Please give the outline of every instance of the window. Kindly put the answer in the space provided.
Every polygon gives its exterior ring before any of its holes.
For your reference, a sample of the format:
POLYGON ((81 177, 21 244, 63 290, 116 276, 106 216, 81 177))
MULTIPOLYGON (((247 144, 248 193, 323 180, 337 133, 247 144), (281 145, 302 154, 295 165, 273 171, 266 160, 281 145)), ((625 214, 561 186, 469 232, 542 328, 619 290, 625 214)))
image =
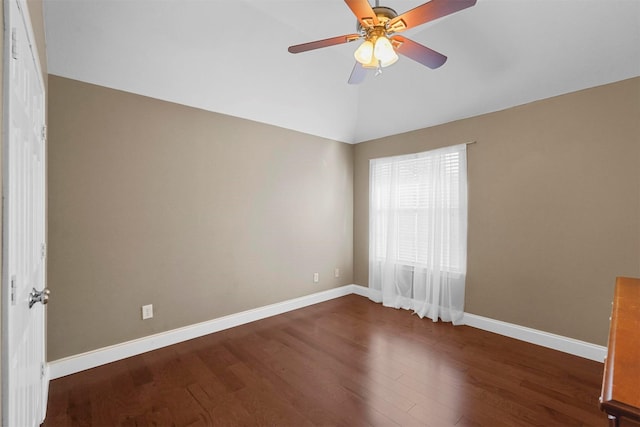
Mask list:
POLYGON ((373 221, 376 245, 374 256, 378 259, 387 259, 387 249, 396 252, 388 255, 399 263, 412 266, 428 264, 435 259, 439 259, 445 269, 453 271, 462 271, 463 258, 460 253, 459 246, 461 238, 461 197, 467 197, 461 191, 461 153, 458 151, 439 154, 435 152, 427 152, 406 156, 375 159, 371 161, 371 215, 378 220, 373 221), (397 245, 388 246, 388 230, 390 217, 394 221, 397 228, 397 245))
POLYGON ((389 306, 412 309, 419 315, 456 323, 462 320, 466 268, 467 204, 466 144, 415 154, 370 160, 370 173, 369 286, 372 290, 373 299, 389 306))

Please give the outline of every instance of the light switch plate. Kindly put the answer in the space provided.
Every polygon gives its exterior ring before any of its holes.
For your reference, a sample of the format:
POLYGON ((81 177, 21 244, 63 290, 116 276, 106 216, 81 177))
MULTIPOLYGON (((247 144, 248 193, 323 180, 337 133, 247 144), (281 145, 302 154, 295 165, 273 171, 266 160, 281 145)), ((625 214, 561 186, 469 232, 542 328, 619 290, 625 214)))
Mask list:
POLYGON ((148 319, 153 318, 153 305, 151 304, 147 305, 142 306, 142 319, 144 320, 148 319))

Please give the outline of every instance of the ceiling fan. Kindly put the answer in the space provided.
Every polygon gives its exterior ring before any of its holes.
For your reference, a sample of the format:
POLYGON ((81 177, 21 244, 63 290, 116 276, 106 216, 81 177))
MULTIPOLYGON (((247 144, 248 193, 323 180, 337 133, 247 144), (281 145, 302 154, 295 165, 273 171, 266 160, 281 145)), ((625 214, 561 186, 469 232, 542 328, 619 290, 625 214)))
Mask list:
POLYGON ((347 5, 358 19, 357 29, 356 33, 339 36, 291 46, 287 49, 291 53, 298 53, 364 39, 363 43, 358 47, 354 54, 356 61, 348 82, 352 84, 359 84, 364 80, 368 69, 376 69, 376 76, 382 72, 382 68, 395 63, 398 59, 397 52, 432 69, 440 67, 448 59, 444 55, 405 37, 395 34, 475 5, 476 0, 432 0, 400 15, 389 7, 379 6, 376 0, 376 6, 372 7, 367 0, 344 0, 347 5))

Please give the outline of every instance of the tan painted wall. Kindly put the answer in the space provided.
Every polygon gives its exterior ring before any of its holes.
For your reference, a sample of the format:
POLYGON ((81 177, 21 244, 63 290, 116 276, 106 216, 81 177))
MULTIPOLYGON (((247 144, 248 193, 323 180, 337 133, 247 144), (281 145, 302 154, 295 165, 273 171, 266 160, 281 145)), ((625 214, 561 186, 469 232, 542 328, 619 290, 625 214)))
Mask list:
POLYGON ((46 92, 47 82, 47 77, 48 73, 47 68, 47 59, 45 37, 43 9, 43 0, 27 0, 27 4, 34 34, 38 53, 41 70, 46 92))
POLYGON ((49 284, 56 297, 49 306, 49 356, 50 360, 352 282, 367 285, 368 159, 477 140, 469 149, 470 214, 469 223, 469 258, 466 306, 467 312, 605 345, 613 282, 616 275, 640 276, 640 124, 640 79, 632 79, 457 122, 351 146, 253 122, 201 111, 51 76, 49 284), (156 319, 139 321, 141 304, 154 303, 156 319), (314 271, 321 273, 320 286, 310 283, 314 271), (344 272, 338 281, 331 276, 335 265, 344 272), (249 162, 244 171, 235 171, 242 162, 249 162))
POLYGON ((204 111, 52 76, 49 80, 49 286, 53 292, 49 308, 49 360, 56 359, 331 288, 352 283, 353 227, 353 146, 263 124, 204 111), (141 305, 153 303, 155 318, 141 321, 141 305), (320 273, 320 284, 313 284, 313 272, 320 273), (341 269, 341 278, 334 278, 334 267, 341 269))
POLYGON ((355 148, 354 191, 354 279, 357 284, 368 285, 368 163, 371 158, 415 152, 476 140, 468 149, 469 212, 468 273, 465 311, 476 314, 606 346, 614 280, 617 275, 640 276, 640 77, 612 84, 561 96, 494 113, 359 144, 355 148))

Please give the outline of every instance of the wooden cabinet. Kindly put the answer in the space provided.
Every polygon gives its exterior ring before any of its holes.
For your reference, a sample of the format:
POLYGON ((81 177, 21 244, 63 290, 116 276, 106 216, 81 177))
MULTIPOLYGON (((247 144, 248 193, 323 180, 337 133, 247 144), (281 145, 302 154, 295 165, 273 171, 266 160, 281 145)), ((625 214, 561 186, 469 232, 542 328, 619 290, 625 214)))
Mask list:
POLYGON ((602 391, 600 402, 600 408, 608 414, 610 421, 610 426, 615 427, 621 426, 621 420, 640 424, 640 279, 619 277, 616 282, 610 327, 607 356, 605 362, 602 391))

